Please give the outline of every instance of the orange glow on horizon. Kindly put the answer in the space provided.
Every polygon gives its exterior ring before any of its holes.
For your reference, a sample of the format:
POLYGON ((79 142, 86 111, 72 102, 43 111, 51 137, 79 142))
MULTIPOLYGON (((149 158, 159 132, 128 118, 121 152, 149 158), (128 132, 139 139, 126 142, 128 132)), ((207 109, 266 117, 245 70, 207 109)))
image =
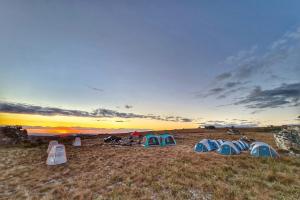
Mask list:
POLYGON ((33 128, 28 127, 29 133, 56 133, 60 134, 73 133, 94 133, 96 129, 133 129, 164 130, 171 129, 194 128, 198 126, 194 123, 188 122, 177 122, 163 121, 148 119, 144 119, 134 118, 125 120, 120 118, 96 118, 84 117, 62 116, 49 116, 25 114, 0 113, 0 125, 13 125, 32 126, 33 128))

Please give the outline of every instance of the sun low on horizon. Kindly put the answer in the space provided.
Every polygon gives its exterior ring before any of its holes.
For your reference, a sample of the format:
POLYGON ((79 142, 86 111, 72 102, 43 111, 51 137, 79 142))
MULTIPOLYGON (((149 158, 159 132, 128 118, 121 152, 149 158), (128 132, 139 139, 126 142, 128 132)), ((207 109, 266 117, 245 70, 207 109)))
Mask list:
POLYGON ((0 42, 0 126, 13 125, 21 125, 28 129, 31 134, 106 133, 114 133, 136 131, 183 129, 189 129, 212 125, 219 127, 251 127, 277 125, 300 124, 300 22, 299 1, 291 1, 289 5, 281 1, 267 2, 254 1, 242 2, 234 2, 220 1, 218 7, 207 1, 186 2, 136 1, 130 4, 119 1, 92 1, 88 3, 81 1, 67 3, 63 0, 46 2, 4 1, 0 3, 0 42))

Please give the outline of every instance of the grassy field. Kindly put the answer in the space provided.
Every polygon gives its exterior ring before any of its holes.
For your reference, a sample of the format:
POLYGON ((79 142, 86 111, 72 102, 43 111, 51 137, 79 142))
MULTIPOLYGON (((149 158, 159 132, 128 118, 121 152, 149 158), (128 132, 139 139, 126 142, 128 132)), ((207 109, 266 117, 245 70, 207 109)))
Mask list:
MULTIPOLYGON (((105 144, 99 139, 83 140, 83 147, 77 148, 66 145, 68 163, 60 166, 49 166, 45 164, 47 156, 46 145, 32 148, 12 147, 0 147, 0 199, 108 199, 300 199, 300 158, 282 156, 278 159, 271 159, 253 158, 247 152, 234 156, 221 156, 214 152, 202 154, 193 153, 193 145, 202 138, 227 139, 237 139, 239 136, 229 136, 222 131, 211 131, 199 130, 192 133, 174 133, 178 145, 173 147, 145 148, 138 146, 133 147, 113 146, 105 144)), ((244 134, 248 137, 267 142, 275 147, 272 134, 247 130, 244 134)))

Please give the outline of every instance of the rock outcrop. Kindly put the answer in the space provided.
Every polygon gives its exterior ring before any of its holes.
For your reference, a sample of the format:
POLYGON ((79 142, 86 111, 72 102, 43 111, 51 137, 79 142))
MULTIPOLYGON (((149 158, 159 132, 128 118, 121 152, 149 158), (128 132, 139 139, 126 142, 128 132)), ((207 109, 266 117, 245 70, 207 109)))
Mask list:
POLYGON ((5 145, 12 145, 17 144, 23 141, 26 141, 28 137, 27 130, 22 128, 21 126, 3 126, 5 127, 0 127, 0 144, 5 145))
POLYGON ((278 148, 280 149, 289 151, 289 153, 296 154, 300 154, 300 135, 299 126, 291 126, 289 127, 284 128, 279 132, 274 134, 275 141, 278 148))

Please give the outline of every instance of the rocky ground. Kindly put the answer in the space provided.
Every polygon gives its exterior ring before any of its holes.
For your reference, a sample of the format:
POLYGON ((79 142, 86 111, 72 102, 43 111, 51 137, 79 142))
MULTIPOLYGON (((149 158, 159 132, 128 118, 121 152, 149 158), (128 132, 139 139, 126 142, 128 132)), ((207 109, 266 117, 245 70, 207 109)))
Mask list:
POLYGON ((228 135, 225 130, 200 130, 178 130, 174 134, 178 145, 173 147, 144 148, 140 146, 122 146, 105 144, 100 138, 82 140, 83 146, 78 148, 66 144, 68 163, 60 166, 49 166, 45 164, 47 156, 47 145, 25 148, 19 145, 4 147, 0 146, 0 199, 300 199, 300 158, 287 156, 281 153, 281 158, 273 159, 253 158, 247 152, 234 156, 221 156, 214 152, 202 154, 193 153, 193 147, 195 143, 204 138, 223 139, 237 139, 245 134, 248 138, 260 140, 268 143, 276 148, 275 140, 272 133, 258 132, 251 130, 241 131, 241 135, 228 135))

